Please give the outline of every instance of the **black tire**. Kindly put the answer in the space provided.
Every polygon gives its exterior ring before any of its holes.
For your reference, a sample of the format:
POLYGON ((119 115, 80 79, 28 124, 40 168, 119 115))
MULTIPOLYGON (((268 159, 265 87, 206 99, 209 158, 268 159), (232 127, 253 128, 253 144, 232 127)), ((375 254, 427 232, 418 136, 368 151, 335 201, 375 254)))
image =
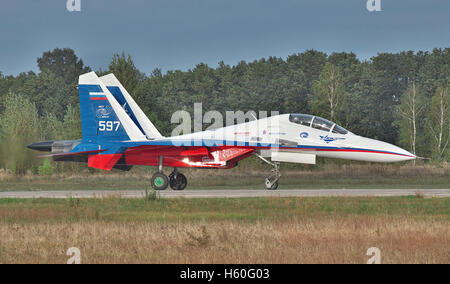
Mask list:
POLYGON ((271 190, 276 190, 278 187, 278 182, 275 182, 270 189, 271 190))
POLYGON ((187 179, 185 175, 181 174, 180 173, 181 183, 180 188, 177 190, 184 190, 187 186, 187 179))
POLYGON ((151 186, 156 190, 165 190, 169 185, 169 180, 167 176, 165 174, 157 172, 152 177, 151 182, 151 186))
POLYGON ((187 179, 183 174, 179 173, 175 174, 171 175, 170 174, 170 179, 169 184, 170 182, 170 187, 174 190, 183 190, 186 188, 187 184, 187 179))
POLYGON ((268 179, 266 179, 266 189, 269 190, 276 190, 278 187, 278 181, 273 184, 269 187, 268 185, 268 181, 269 182, 271 181, 268 179))

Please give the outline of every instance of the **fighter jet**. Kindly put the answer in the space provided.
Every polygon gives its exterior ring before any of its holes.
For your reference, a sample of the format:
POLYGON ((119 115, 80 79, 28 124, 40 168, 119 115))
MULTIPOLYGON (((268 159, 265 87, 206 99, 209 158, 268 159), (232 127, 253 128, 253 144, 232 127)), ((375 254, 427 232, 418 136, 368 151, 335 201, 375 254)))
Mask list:
POLYGON ((151 179, 151 186, 156 190, 166 190, 169 186, 174 190, 184 190, 187 185, 187 179, 177 168, 206 168, 227 169, 236 167, 239 161, 254 155, 273 167, 272 174, 265 179, 266 189, 273 190, 278 188, 281 162, 315 164, 317 157, 323 157, 375 162, 397 162, 415 159, 415 155, 397 146, 384 142, 359 136, 332 122, 318 116, 306 114, 286 114, 276 115, 216 129, 169 137, 164 137, 156 128, 112 73, 100 78, 93 72, 80 75, 78 85, 81 115, 82 138, 78 140, 48 141, 33 143, 27 148, 50 153, 44 156, 51 157, 56 161, 86 162, 89 167, 110 171, 114 169, 128 171, 135 165, 140 165, 158 167, 151 179), (168 176, 162 171, 165 167, 174 168, 168 176))

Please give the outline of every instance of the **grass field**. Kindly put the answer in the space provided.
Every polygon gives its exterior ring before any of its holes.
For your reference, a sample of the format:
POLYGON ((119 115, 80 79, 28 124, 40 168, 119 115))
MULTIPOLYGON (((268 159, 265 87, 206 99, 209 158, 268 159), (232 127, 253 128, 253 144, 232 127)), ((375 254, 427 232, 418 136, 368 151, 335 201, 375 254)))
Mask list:
MULTIPOLYGON (((158 199, 153 195, 148 199, 128 199, 117 197, 90 199, 0 199, 0 263, 66 263, 66 250, 71 247, 81 248, 82 263, 365 263, 370 258, 366 254, 368 247, 378 247, 381 251, 383 263, 450 263, 450 198, 423 198, 419 195, 410 197, 366 198, 331 197, 327 198, 278 198, 202 199, 158 199)), ((290 167, 283 168, 280 188, 314 189, 339 188, 450 188, 450 166, 372 165, 323 165, 317 168, 305 167, 301 169, 290 167)), ((146 189, 152 174, 151 170, 138 168, 126 173, 85 172, 74 174, 55 174, 49 177, 33 175, 15 176, 0 170, 0 191, 21 190, 107 190, 146 189)), ((203 189, 238 188, 264 188, 263 182, 270 169, 254 168, 245 166, 229 170, 181 170, 189 178, 189 188, 203 189)))
POLYGON ((365 263, 369 257, 365 255, 368 248, 377 246, 381 251, 382 263, 450 263, 450 198, 432 198, 428 199, 412 196, 387 198, 254 198, 232 199, 126 199, 118 197, 99 199, 0 199, 0 263, 63 263, 67 262, 66 250, 70 247, 80 247, 82 263, 365 263))
MULTIPOLYGON (((450 166, 416 166, 406 165, 402 166, 381 164, 367 165, 327 165, 317 168, 294 169, 290 168, 283 169, 280 184, 280 189, 350 188, 450 188, 450 166)), ((125 173, 119 172, 104 172, 69 174, 55 174, 50 177, 43 177, 35 175, 14 176, 0 171, 0 190, 4 191, 23 190, 75 190, 94 189, 99 190, 106 189, 110 190, 143 189, 149 188, 149 183, 152 173, 151 168, 138 168, 133 171, 125 173)), ((246 189, 264 189, 264 180, 270 173, 270 169, 255 169, 244 165, 244 167, 227 170, 210 170, 182 169, 188 178, 188 188, 205 189, 239 188, 246 189)))

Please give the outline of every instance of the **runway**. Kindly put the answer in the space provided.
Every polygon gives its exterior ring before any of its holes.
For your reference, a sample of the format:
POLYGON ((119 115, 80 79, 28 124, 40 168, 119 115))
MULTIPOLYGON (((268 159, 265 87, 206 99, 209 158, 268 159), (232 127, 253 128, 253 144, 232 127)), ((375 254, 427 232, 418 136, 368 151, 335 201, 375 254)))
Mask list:
MULTIPOLYGON (((450 189, 299 189, 277 190, 273 191, 261 189, 250 189, 246 190, 238 189, 206 190, 188 189, 183 191, 178 191, 168 190, 157 192, 161 198, 234 198, 257 197, 329 197, 333 196, 352 197, 362 197, 366 196, 377 197, 402 196, 408 196, 420 194, 426 197, 450 197, 450 189)), ((74 190, 68 191, 62 190, 60 191, 6 191, 0 192, 0 198, 98 198, 115 196, 119 196, 125 198, 140 198, 145 196, 145 190, 74 190)))

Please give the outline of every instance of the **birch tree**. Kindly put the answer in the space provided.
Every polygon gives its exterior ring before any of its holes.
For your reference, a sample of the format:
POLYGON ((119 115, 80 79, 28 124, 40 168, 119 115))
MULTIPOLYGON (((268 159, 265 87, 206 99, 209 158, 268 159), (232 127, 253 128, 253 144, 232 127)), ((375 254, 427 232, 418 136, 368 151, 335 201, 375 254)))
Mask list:
POLYGON ((337 114, 341 108, 343 104, 345 92, 343 86, 343 80, 341 72, 339 68, 328 62, 325 66, 324 69, 320 75, 318 80, 314 81, 314 96, 312 109, 315 114, 327 117, 328 118, 333 121, 336 119, 337 114))
POLYGON ((408 141, 409 147, 412 153, 416 154, 417 141, 417 137, 418 129, 420 125, 419 123, 423 116, 425 108, 425 100, 416 83, 413 80, 406 91, 401 98, 401 102, 398 108, 398 112, 401 116, 400 131, 400 139, 404 141, 404 142, 408 141))
POLYGON ((440 160, 445 157, 445 155, 450 139, 450 93, 448 88, 439 87, 436 91, 432 99, 432 102, 430 110, 428 114, 427 121, 426 125, 432 139, 433 145, 432 151, 433 155, 436 159, 440 160))

